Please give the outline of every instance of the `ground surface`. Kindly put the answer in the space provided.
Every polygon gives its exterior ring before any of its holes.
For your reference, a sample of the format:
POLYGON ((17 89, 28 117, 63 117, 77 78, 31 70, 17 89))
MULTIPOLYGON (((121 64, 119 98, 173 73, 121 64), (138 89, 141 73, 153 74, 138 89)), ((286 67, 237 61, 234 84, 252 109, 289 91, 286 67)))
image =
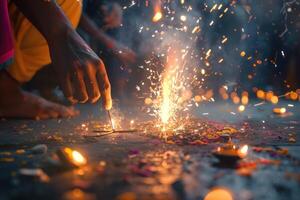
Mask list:
MULTIPOLYGON (((202 199, 208 194, 218 194, 214 188, 218 187, 230 192, 234 199, 242 200, 279 199, 297 199, 300 195, 300 158, 299 151, 300 115, 300 104, 293 102, 280 103, 288 109, 288 113, 282 117, 272 113, 273 105, 265 104, 257 107, 249 106, 244 113, 237 112, 236 106, 223 103, 219 103, 203 105, 194 111, 198 125, 193 129, 197 129, 196 133, 185 135, 179 135, 162 140, 154 134, 149 133, 115 133, 100 137, 83 137, 84 134, 95 135, 93 130, 99 128, 98 122, 105 119, 105 113, 100 113, 98 106, 84 105, 79 107, 82 115, 73 119, 61 119, 42 121, 18 120, 1 120, 0 125, 0 199, 150 199, 202 199), (63 170, 59 167, 53 167, 48 158, 65 145, 80 150, 88 159, 88 165, 75 170, 63 170), (224 143, 229 135, 237 145, 248 144, 250 148, 247 157, 234 166, 224 166, 213 156, 212 151, 224 143), (48 175, 49 179, 20 175, 20 168, 41 168, 48 175), (38 144, 46 144, 48 149, 47 153, 34 153, 29 149, 38 144), (287 106, 294 103, 294 107, 287 106), (82 127, 83 122, 86 127, 82 127)), ((134 119, 136 124, 146 119, 143 112, 133 111, 128 106, 121 111, 127 120, 134 119)))

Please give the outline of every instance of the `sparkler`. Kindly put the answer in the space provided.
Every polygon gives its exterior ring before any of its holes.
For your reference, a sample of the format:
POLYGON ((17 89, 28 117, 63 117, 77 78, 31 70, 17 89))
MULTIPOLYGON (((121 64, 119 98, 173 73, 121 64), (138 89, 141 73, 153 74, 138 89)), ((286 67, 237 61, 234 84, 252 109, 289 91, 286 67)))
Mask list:
MULTIPOLYGON (((197 57, 194 47, 194 42, 197 38, 197 35, 201 30, 200 26, 196 23, 191 25, 185 23, 189 22, 189 16, 180 14, 176 15, 175 8, 173 11, 171 7, 161 6, 161 1, 156 1, 154 9, 154 16, 152 21, 157 22, 163 17, 161 9, 164 8, 165 18, 162 23, 165 22, 169 25, 161 24, 160 30, 155 31, 162 42, 152 53, 153 56, 148 60, 145 60, 146 68, 148 74, 147 77, 149 83, 145 85, 145 80, 139 85, 137 90, 142 92, 147 95, 144 99, 145 104, 149 106, 149 110, 148 113, 157 119, 157 123, 163 132, 183 127, 184 121, 189 118, 188 112, 193 103, 199 103, 194 100, 192 90, 193 86, 201 87, 200 85, 205 80, 198 80, 199 76, 204 76, 207 74, 203 68, 200 74, 201 69, 198 65, 199 60, 197 57), (182 23, 181 27, 176 27, 176 22, 174 25, 174 20, 175 16, 182 23), (147 86, 149 86, 150 94, 142 88, 147 86)), ((155 34, 153 37, 155 40, 155 34)))
POLYGON ((108 110, 107 109, 107 113, 109 120, 111 129, 107 130, 105 127, 104 129, 102 128, 93 130, 94 133, 97 133, 95 134, 89 134, 84 136, 87 137, 100 137, 105 136, 116 133, 130 133, 139 132, 139 130, 135 129, 134 128, 134 120, 131 120, 130 123, 130 129, 123 129, 122 125, 121 127, 121 122, 122 118, 120 117, 116 118, 118 119, 113 119, 110 111, 108 110))
MULTIPOLYGON (((153 3, 154 14, 151 21, 156 23, 153 30, 148 26, 144 24, 140 28, 139 34, 147 34, 146 40, 154 46, 151 56, 145 59, 145 66, 140 66, 146 73, 146 77, 136 88, 142 95, 146 108, 147 113, 156 119, 155 128, 159 128, 163 132, 173 132, 179 129, 185 129, 185 126, 191 118, 189 113, 194 107, 198 107, 201 102, 206 101, 215 102, 214 90, 210 88, 206 88, 204 84, 206 80, 210 75, 223 76, 228 70, 217 72, 212 71, 215 65, 221 65, 228 66, 228 55, 222 53, 223 48, 231 43, 234 38, 230 38, 230 34, 222 34, 218 41, 217 48, 213 45, 206 45, 205 39, 201 46, 195 45, 201 38, 205 37, 207 29, 214 28, 220 25, 221 18, 229 13, 233 13, 236 6, 235 3, 230 4, 208 3, 204 7, 203 11, 212 16, 205 21, 202 14, 192 7, 192 5, 182 0, 177 3, 173 1, 167 1, 155 0, 153 3)), ((251 105, 248 91, 239 92, 236 82, 227 80, 226 85, 221 86, 219 92, 222 99, 231 101, 238 106, 237 110, 242 113, 251 105)), ((251 66, 255 67, 263 64, 268 61, 248 51, 248 47, 236 47, 235 56, 251 63, 251 66)), ((277 104, 281 96, 277 96, 271 91, 266 92, 262 90, 252 88, 258 98, 266 102, 277 104)), ((294 100, 299 100, 300 91, 288 93, 285 97, 294 100)), ((246 35, 248 29, 241 27, 241 33, 246 35)), ((250 74, 246 77, 253 79, 254 75, 250 74)), ((263 103, 257 103, 252 106, 258 106, 263 103)), ((231 115, 237 115, 232 110, 231 115)))
POLYGON ((113 133, 115 130, 115 128, 112 120, 111 115, 109 110, 107 110, 108 117, 110 122, 113 133))

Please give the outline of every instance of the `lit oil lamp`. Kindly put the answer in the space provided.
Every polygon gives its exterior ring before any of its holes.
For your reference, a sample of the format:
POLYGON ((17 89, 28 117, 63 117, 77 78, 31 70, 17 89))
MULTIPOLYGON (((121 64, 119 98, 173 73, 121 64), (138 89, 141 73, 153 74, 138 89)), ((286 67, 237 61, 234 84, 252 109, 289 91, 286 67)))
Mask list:
POLYGON ((277 114, 278 115, 282 115, 286 113, 286 108, 282 107, 280 108, 275 108, 273 109, 273 113, 277 114))
POLYGON ((68 147, 66 147, 57 151, 57 154, 59 158, 62 163, 68 165, 66 166, 75 167, 79 167, 87 164, 87 159, 79 152, 68 147))
POLYGON ((233 143, 229 143, 222 147, 218 147, 214 153, 213 153, 219 160, 221 162, 235 163, 237 161, 246 157, 248 152, 248 145, 244 145, 238 148, 233 143))

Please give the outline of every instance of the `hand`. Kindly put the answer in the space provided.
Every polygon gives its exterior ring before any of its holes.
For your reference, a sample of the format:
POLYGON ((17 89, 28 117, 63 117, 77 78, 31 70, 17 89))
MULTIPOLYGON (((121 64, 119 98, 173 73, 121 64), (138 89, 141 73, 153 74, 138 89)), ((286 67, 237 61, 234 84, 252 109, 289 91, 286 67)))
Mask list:
POLYGON ((89 100, 91 103, 95 103, 99 99, 102 94, 103 98, 103 107, 108 110, 112 108, 111 92, 111 88, 105 67, 102 61, 91 49, 76 32, 75 30, 69 30, 63 37, 57 38, 53 42, 49 43, 49 47, 52 63, 57 74, 60 84, 62 90, 67 99, 72 103, 78 103, 76 102, 84 103, 89 100))

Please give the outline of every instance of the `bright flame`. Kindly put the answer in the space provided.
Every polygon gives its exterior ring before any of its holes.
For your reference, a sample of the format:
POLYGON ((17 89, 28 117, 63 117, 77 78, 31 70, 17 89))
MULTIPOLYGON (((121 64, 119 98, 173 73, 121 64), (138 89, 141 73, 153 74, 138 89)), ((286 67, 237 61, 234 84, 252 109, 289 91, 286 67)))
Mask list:
POLYGON ((286 108, 280 108, 280 113, 283 114, 286 112, 286 108))
POLYGON ((180 18, 181 21, 185 22, 187 19, 188 18, 184 15, 181 15, 180 18))
POLYGON ((162 19, 163 15, 161 11, 161 2, 160 0, 156 0, 155 2, 154 0, 154 15, 152 19, 153 22, 157 22, 162 19))
POLYGON ((167 124, 169 120, 171 115, 172 115, 171 101, 170 96, 171 98, 172 88, 172 83, 173 81, 171 76, 167 74, 164 80, 163 81, 162 97, 163 101, 161 105, 161 108, 160 115, 162 123, 167 124))
POLYGON ((182 95, 181 93, 183 92, 184 88, 182 84, 183 80, 182 78, 183 76, 182 71, 178 62, 178 56, 175 56, 176 52, 174 51, 168 55, 166 67, 163 76, 161 92, 161 98, 160 111, 159 113, 161 121, 162 122, 164 126, 170 123, 171 123, 171 118, 172 118, 176 117, 176 113, 185 99, 182 95))
POLYGON ((242 146, 240 149, 239 147, 238 153, 241 158, 242 156, 242 158, 247 156, 248 150, 248 145, 246 145, 242 146))
MULTIPOLYGON (((150 41, 160 39, 162 44, 155 45, 151 56, 145 60, 146 67, 141 64, 140 68, 145 69, 147 76, 138 87, 149 89, 149 94, 143 91, 142 95, 147 106, 146 112, 151 116, 155 117, 158 122, 156 127, 162 131, 170 134, 177 130, 185 128, 189 121, 190 110, 194 106, 199 106, 199 102, 204 101, 214 101, 213 96, 213 91, 207 94, 211 94, 208 99, 201 93, 202 89, 201 87, 209 73, 200 65, 202 58, 198 57, 199 52, 196 51, 195 44, 196 39, 201 29, 199 25, 194 26, 190 29, 185 22, 192 20, 185 14, 177 15, 167 8, 167 4, 171 1, 153 0, 154 15, 152 19, 154 23, 162 19, 167 22, 158 26, 154 26, 158 28, 153 34, 150 41), (177 27, 176 20, 180 20, 182 27, 177 27)), ((214 54, 212 50, 208 50, 207 59, 214 54)), ((188 11, 192 10, 192 7, 188 6, 188 11)), ((184 4, 185 0, 180 2, 184 4)))
POLYGON ((116 127, 116 124, 114 119, 111 119, 111 124, 113 131, 116 127))
POLYGON ((282 107, 280 108, 274 108, 273 111, 275 114, 285 114, 286 112, 286 108, 282 107))
POLYGON ((80 165, 84 165, 88 162, 87 161, 83 156, 82 154, 77 151, 73 150, 72 152, 72 156, 74 164, 80 165))
POLYGON ((72 163, 77 166, 81 166, 86 164, 87 162, 86 158, 79 152, 75 150, 73 150, 70 148, 66 147, 65 149, 64 147, 64 152, 65 152, 72 163))
POLYGON ((245 106, 244 105, 240 105, 238 108, 239 111, 241 112, 245 111, 245 106))
POLYGON ((155 13, 152 19, 153 22, 157 22, 162 19, 162 13, 159 11, 155 13))

